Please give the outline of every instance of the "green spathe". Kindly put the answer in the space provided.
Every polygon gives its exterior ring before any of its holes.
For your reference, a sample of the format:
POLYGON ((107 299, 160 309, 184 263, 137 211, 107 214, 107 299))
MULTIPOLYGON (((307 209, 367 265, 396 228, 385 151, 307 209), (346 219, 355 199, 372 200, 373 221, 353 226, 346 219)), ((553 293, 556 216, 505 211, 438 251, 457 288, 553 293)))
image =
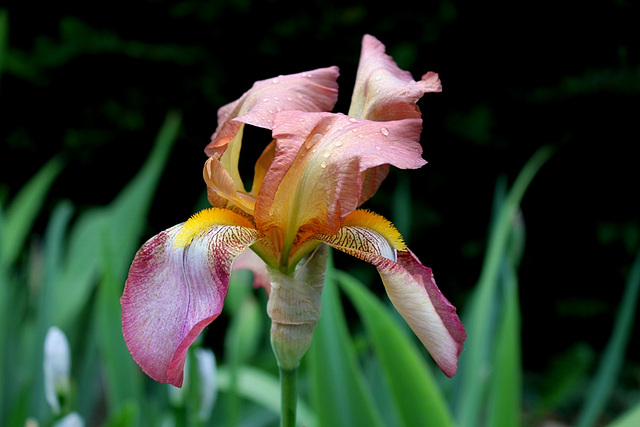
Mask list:
POLYGON ((329 249, 328 245, 322 244, 299 262, 292 276, 283 273, 276 269, 268 268, 271 284, 271 289, 267 307, 268 314, 272 321, 271 332, 271 342, 279 366, 283 369, 296 369, 311 343, 313 332, 319 319, 321 311, 321 293, 324 285, 329 249))

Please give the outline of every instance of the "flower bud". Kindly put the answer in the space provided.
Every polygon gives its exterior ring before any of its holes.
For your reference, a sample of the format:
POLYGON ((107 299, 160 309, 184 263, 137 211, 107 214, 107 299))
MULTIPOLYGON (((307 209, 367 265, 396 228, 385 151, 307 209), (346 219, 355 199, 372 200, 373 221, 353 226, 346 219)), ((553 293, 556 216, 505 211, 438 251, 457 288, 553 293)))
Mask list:
POLYGON ((324 284, 329 250, 328 246, 323 244, 313 251, 299 262, 292 277, 274 269, 268 268, 271 284, 271 290, 267 306, 267 312, 272 321, 271 334, 271 343, 279 365, 282 369, 294 369, 298 367, 301 359, 308 349, 311 343, 313 333, 321 312, 321 294, 324 284))
POLYGON ((59 328, 52 326, 47 332, 44 343, 44 359, 43 363, 45 386, 45 396, 54 413, 58 414, 61 410, 60 397, 67 398, 70 392, 70 351, 69 344, 65 335, 59 328))

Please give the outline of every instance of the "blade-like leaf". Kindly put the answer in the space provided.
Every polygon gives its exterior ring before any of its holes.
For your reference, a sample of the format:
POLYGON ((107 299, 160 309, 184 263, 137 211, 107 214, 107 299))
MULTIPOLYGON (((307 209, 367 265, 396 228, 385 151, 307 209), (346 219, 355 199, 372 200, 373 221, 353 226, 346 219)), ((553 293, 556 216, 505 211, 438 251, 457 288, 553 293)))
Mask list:
POLYGON ((62 326, 70 325, 87 302, 96 283, 100 254, 100 246, 96 243, 100 241, 104 220, 104 209, 95 209, 83 213, 77 220, 71 230, 63 268, 54 288, 53 302, 54 316, 54 324, 62 326))
POLYGON ((14 262, 23 246, 34 222, 43 204, 46 195, 52 183, 62 169, 63 163, 58 157, 54 157, 44 166, 22 187, 5 212, 3 238, 0 242, 0 261, 6 265, 10 265, 14 262))
POLYGON ((520 315, 518 293, 518 282, 516 273, 512 265, 505 263, 502 278, 505 283, 503 311, 499 324, 496 340, 494 361, 491 379, 491 389, 489 403, 489 409, 487 426, 508 427, 520 425, 522 389, 522 374, 520 336, 520 315))
POLYGON ((134 254, 138 247, 145 228, 147 215, 159 180, 180 127, 181 117, 180 113, 173 111, 168 113, 164 122, 157 136, 152 152, 142 168, 134 178, 122 191, 109 207, 109 235, 111 242, 109 246, 113 252, 112 256, 115 278, 124 278, 134 254))
POLYGON ((397 411, 404 426, 430 426, 445 427, 454 425, 453 419, 444 397, 427 366, 424 358, 408 335, 397 323, 387 309, 365 286, 352 276, 342 272, 336 272, 336 278, 363 320, 368 335, 371 339, 382 368, 385 381, 389 388, 397 411))
POLYGON ((640 291, 640 253, 639 253, 630 272, 612 334, 604 352, 587 398, 583 406, 576 425, 581 427, 594 425, 605 405, 617 381, 624 358, 626 349, 633 326, 638 298, 640 291))
MULTIPOLYGON (((277 414, 280 412, 280 386, 278 377, 255 368, 244 366, 237 368, 237 388, 238 394, 244 398, 272 411, 277 414)), ((315 416, 307 404, 299 398, 297 406, 298 423, 307 427, 313 427, 318 425, 317 421, 315 416)), ((231 373, 227 366, 219 366, 217 373, 218 388, 222 391, 228 392, 231 380, 231 373)))
POLYGON ((315 407, 319 425, 336 427, 367 426, 382 426, 381 418, 374 404, 372 395, 366 387, 366 383, 357 359, 354 347, 349 337, 346 323, 334 277, 332 265, 330 261, 324 289, 322 295, 322 314, 315 331, 311 347, 307 355, 311 388, 311 397, 315 407))
POLYGON ((606 427, 637 427, 640 423, 640 401, 634 407, 626 412, 611 423, 606 427))
POLYGON ((512 229, 513 219, 522 198, 528 186, 540 168, 549 158, 554 150, 550 147, 546 146, 539 149, 525 165, 513 185, 499 211, 490 232, 487 251, 478 283, 463 321, 467 330, 467 339, 464 350, 460 357, 459 370, 456 377, 457 397, 454 413, 461 427, 477 426, 481 419, 480 410, 487 392, 487 372, 491 365, 488 349, 493 341, 491 335, 491 321, 493 314, 500 268, 512 229))

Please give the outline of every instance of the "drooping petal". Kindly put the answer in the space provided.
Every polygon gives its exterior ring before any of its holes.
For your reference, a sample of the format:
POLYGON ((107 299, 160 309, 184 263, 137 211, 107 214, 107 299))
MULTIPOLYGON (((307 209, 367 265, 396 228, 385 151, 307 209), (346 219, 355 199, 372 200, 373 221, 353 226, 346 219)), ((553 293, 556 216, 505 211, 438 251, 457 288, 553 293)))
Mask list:
POLYGON ((420 81, 414 81, 410 73, 399 68, 392 58, 385 53, 385 46, 373 36, 365 35, 363 39, 361 55, 349 112, 349 116, 379 121, 398 120, 408 118, 418 118, 422 115, 416 103, 425 92, 441 92, 441 85, 437 73, 427 72, 420 81))
POLYGON ((181 386, 183 378, 183 368, 188 348, 200 332, 220 314, 227 291, 233 260, 260 235, 255 229, 240 225, 213 225, 205 229, 195 229, 189 221, 160 233, 145 243, 136 255, 132 264, 121 301, 123 332, 128 347, 134 359, 148 375, 157 381, 181 386), (185 227, 189 227, 185 237, 185 227))
POLYGON ((255 218, 258 228, 264 232, 274 229, 279 230, 282 236, 303 236, 307 233, 333 234, 340 228, 343 219, 360 205, 363 182, 363 171, 379 165, 390 164, 400 168, 418 168, 426 163, 421 157, 422 149, 418 141, 421 128, 421 119, 410 119, 383 123, 352 118, 341 114, 323 113, 306 113, 290 111, 280 113, 276 118, 273 135, 276 140, 276 153, 270 168, 262 184, 255 210, 255 218))
POLYGON ((337 79, 339 72, 337 67, 329 67, 306 72, 276 77, 272 79, 255 82, 251 89, 243 94, 239 99, 219 109, 218 114, 218 126, 211 139, 211 143, 205 148, 205 153, 210 157, 216 154, 221 154, 227 149, 227 145, 236 135, 244 123, 267 129, 271 129, 274 117, 278 112, 288 110, 311 111, 331 111, 337 100, 337 79))
POLYGON ((422 265, 415 255, 409 249, 399 250, 403 245, 398 243, 395 229, 385 220, 373 214, 361 214, 362 211, 357 211, 360 216, 352 221, 348 218, 343 228, 335 235, 317 235, 313 237, 345 252, 371 263, 378 269, 390 300, 447 376, 452 377, 457 371, 458 357, 461 353, 466 336, 465 330, 458 317, 455 309, 439 290, 434 280, 431 269, 422 265))

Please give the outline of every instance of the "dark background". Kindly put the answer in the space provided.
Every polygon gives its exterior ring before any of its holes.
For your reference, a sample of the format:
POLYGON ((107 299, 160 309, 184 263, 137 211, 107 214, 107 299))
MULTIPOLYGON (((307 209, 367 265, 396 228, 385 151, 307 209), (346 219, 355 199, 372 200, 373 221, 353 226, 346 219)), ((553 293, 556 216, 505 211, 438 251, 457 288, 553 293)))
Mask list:
MULTIPOLYGON (((154 202, 146 237, 188 218, 205 191, 201 173, 205 157, 203 150, 215 128, 217 108, 239 97, 256 80, 333 65, 340 66, 340 99, 335 111, 347 112, 363 34, 369 33, 380 39, 402 68, 410 70, 416 79, 429 70, 439 72, 444 92, 426 95, 420 103, 424 119, 423 144, 428 165, 417 171, 394 171, 368 207, 391 218, 391 197, 398 180, 409 178, 414 202, 410 246, 425 264, 433 268, 442 291, 462 310, 480 272, 496 179, 502 175, 511 183, 526 161, 542 145, 554 145, 558 150, 535 178, 521 204, 527 229, 526 249, 520 271, 520 292, 523 314, 523 356, 526 370, 533 373, 548 370, 554 357, 580 345, 599 353, 606 343, 631 263, 640 247, 639 180, 636 150, 640 92, 639 3, 625 0, 588 2, 493 2, 451 1, 395 2, 247 0, 189 1, 152 0, 71 3, 61 2, 2 2, 9 13, 8 53, 0 83, 0 179, 3 201, 8 199, 52 156, 62 154, 68 163, 47 202, 48 210, 60 199, 71 199, 78 209, 109 203, 142 165, 168 109, 181 109, 184 123, 154 202)), ((632 338, 625 375, 640 382, 640 343, 632 338)))

